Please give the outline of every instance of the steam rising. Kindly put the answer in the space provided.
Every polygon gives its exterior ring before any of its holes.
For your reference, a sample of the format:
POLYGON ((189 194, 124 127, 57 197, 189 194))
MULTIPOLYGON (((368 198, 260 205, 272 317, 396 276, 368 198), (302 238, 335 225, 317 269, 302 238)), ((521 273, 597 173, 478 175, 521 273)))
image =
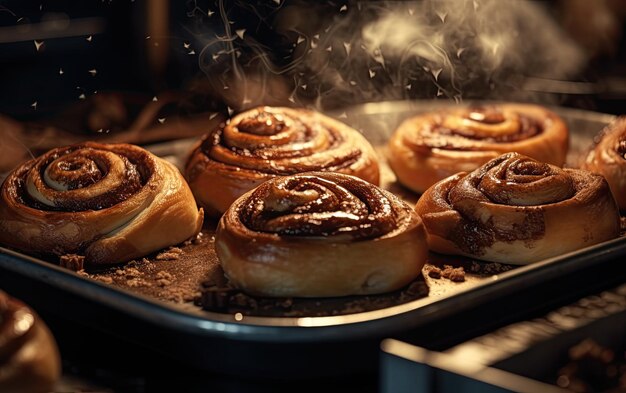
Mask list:
MULTIPOLYGON (((271 28, 276 35, 266 46, 248 30, 243 30, 229 14, 220 0, 218 14, 222 16, 225 34, 205 46, 199 59, 201 67, 216 90, 228 91, 223 98, 233 107, 240 108, 269 103, 308 105, 322 109, 370 101, 406 99, 445 98, 458 101, 474 98, 534 99, 519 88, 527 76, 566 80, 580 72, 586 61, 580 49, 560 30, 555 21, 541 5, 530 1, 464 0, 427 0, 417 2, 362 2, 341 6, 298 1, 275 5, 272 11, 271 28)), ((255 10, 259 16, 262 10, 255 10)))

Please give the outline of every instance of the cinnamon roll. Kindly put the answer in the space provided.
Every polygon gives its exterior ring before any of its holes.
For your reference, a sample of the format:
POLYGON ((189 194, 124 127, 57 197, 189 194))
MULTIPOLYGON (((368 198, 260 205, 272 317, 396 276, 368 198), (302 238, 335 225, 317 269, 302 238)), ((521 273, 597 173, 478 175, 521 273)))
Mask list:
POLYGON ((337 172, 353 175, 374 184, 379 183, 379 165, 373 148, 359 132, 340 122, 319 113, 303 109, 260 107, 239 114, 206 136, 195 147, 187 163, 185 173, 193 193, 201 206, 213 215, 223 213, 235 199, 265 181, 274 177, 310 171, 324 171, 337 172))
POLYGON ((312 172, 271 179, 236 200, 222 217, 217 228, 215 247, 220 262, 226 274, 234 285, 251 294, 268 296, 322 297, 380 293, 391 291, 406 285, 419 275, 427 255, 426 236, 422 222, 411 207, 390 193, 353 176, 326 172, 312 172))
POLYGON ((183 241, 197 233, 202 226, 203 212, 198 210, 192 194, 180 172, 171 164, 136 146, 124 144, 102 144, 89 142, 52 150, 19 166, 5 180, 0 191, 0 243, 29 253, 62 255, 69 254, 84 255, 86 264, 98 265, 124 262, 183 241))
POLYGON ((459 172, 469 172, 504 153, 517 152, 553 165, 562 166, 565 162, 568 146, 568 129, 563 120, 553 112, 539 106, 522 104, 501 104, 496 105, 462 108, 456 108, 415 116, 404 121, 395 132, 388 144, 389 152, 388 160, 400 183, 416 192, 421 193, 438 181, 459 172))
POLYGON ((615 121, 604 129, 597 143, 587 156, 581 168, 603 175, 607 181, 614 196, 619 206, 622 211, 626 210, 626 117, 620 117, 615 121))
POLYGON ((7 393, 42 393, 49 392, 60 375, 60 357, 54 339, 46 326, 33 311, 22 303, 0 291, 0 391, 7 393))
POLYGON ((606 181, 602 176, 583 170, 558 168, 516 153, 508 153, 490 161, 471 173, 461 173, 442 180, 427 190, 418 201, 416 210, 424 222, 428 235, 429 249, 440 253, 464 255, 489 261, 516 264, 527 264, 608 240, 617 237, 619 233, 619 215, 617 206, 606 181))

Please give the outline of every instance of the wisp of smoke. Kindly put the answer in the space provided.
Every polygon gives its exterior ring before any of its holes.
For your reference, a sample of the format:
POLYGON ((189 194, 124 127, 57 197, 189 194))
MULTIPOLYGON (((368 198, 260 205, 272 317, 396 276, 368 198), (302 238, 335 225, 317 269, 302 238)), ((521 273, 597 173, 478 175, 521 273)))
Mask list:
MULTIPOLYGON (((426 0, 410 2, 357 2, 334 9, 306 1, 286 2, 272 10, 272 18, 263 19, 263 23, 269 23, 275 35, 268 44, 250 34, 238 37, 233 34, 222 37, 228 42, 230 58, 215 62, 215 53, 206 49, 200 59, 201 67, 212 80, 223 84, 229 104, 239 108, 271 102, 312 106, 322 109, 372 101, 407 99, 442 98, 460 101, 464 99, 533 99, 519 87, 528 76, 558 79, 571 78, 581 71, 586 61, 581 50, 564 34, 545 8, 529 0, 426 0), (289 54, 277 59, 275 51, 289 54), (290 50, 281 52, 280 45, 286 46, 290 50)), ((233 24, 219 1, 225 24, 233 24)))

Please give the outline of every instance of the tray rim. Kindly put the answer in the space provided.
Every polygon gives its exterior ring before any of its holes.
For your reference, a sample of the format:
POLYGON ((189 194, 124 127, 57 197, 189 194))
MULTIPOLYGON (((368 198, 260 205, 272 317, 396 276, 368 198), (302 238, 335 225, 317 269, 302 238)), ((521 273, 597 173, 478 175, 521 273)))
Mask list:
POLYGON ((162 326, 197 334, 242 340, 273 342, 310 342, 358 338, 389 334, 397 330, 415 327, 488 300, 494 294, 504 295, 517 292, 533 284, 548 281, 568 272, 573 272, 584 267, 590 267, 621 255, 626 255, 626 238, 622 237, 532 264, 527 265, 487 278, 482 282, 440 298, 424 298, 382 309, 338 316, 310 317, 271 317, 245 316, 238 322, 233 314, 216 313, 207 311, 190 312, 156 299, 82 277, 73 272, 37 258, 0 247, 0 269, 6 269, 30 278, 52 284, 58 288, 110 307, 119 312, 162 326))
MULTIPOLYGON (((0 267, 31 278, 54 284, 58 288, 106 305, 118 311, 147 321, 198 334, 242 340, 277 342, 313 342, 323 340, 341 340, 347 337, 358 338, 384 335, 418 326, 431 320, 437 316, 447 316, 470 305, 486 301, 491 294, 510 294, 534 283, 543 282, 583 267, 590 267, 607 259, 626 254, 626 237, 616 239, 531 264, 485 279, 477 284, 442 297, 427 297, 382 309, 345 315, 316 317, 271 317, 245 316, 238 321, 233 314, 186 310, 153 298, 92 280, 34 257, 0 247, 0 267)), ((412 101, 391 101, 367 103, 346 108, 341 114, 360 110, 362 114, 371 115, 388 113, 391 108, 397 113, 406 112, 416 113, 454 105, 467 107, 468 103, 454 104, 448 101, 416 100, 412 101)), ((617 117, 613 115, 578 109, 542 105, 568 119, 586 119, 592 117, 598 123, 608 123, 617 117)), ((329 111, 330 116, 341 117, 338 111, 329 111)), ((489 103, 494 101, 475 100, 476 103, 489 103)))

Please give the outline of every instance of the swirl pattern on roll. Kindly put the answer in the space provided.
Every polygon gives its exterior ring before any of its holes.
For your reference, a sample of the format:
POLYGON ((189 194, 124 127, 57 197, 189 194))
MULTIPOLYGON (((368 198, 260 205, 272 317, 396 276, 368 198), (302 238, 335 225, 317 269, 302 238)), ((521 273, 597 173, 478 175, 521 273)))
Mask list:
POLYGON ((103 144, 88 142, 87 143, 54 149, 39 157, 22 164, 9 175, 2 186, 0 213, 0 243, 32 253, 62 255, 72 253, 85 254, 87 264, 107 264, 124 262, 185 240, 199 231, 203 215, 198 210, 192 194, 179 171, 171 164, 136 146, 124 144, 103 144))
POLYGON ((303 109, 261 107, 241 113, 205 137, 194 149, 186 166, 186 176, 197 199, 208 210, 221 213, 240 195, 272 177, 311 171, 341 172, 359 177, 374 184, 379 184, 379 168, 374 150, 361 134, 344 124, 319 113, 303 109), (214 188, 219 188, 220 192, 216 193, 214 188))
POLYGON ((352 294, 377 293, 397 289, 418 276, 426 258, 425 233, 421 221, 411 207, 392 194, 355 177, 337 173, 313 172, 271 179, 241 197, 229 208, 220 221, 216 237, 216 251, 226 273, 234 284, 252 293, 273 296, 338 296, 352 294))
POLYGON ((417 192, 422 192, 437 181, 461 171, 471 171, 503 153, 516 152, 530 156, 538 160, 560 166, 565 162, 568 144, 568 134, 566 125, 556 114, 539 106, 516 104, 493 104, 495 105, 457 108, 415 116, 402 123, 391 138, 389 145, 390 152, 389 161, 400 182, 417 192))
POLYGON ((338 177, 330 175, 328 179, 315 176, 304 176, 286 177, 276 181, 263 183, 253 191, 241 213, 241 222, 252 230, 282 235, 303 236, 349 236, 355 240, 382 236, 397 228, 396 217, 392 204, 395 200, 382 190, 353 180, 348 177, 338 177))
POLYGON ((620 117, 605 128, 602 132, 595 146, 591 149, 582 165, 584 169, 603 175, 608 182, 612 192, 619 206, 622 211, 626 210, 626 117, 620 117))
POLYGON ((469 174, 461 173, 443 180, 428 189, 418 202, 416 209, 426 225, 431 250, 443 253, 465 255, 491 261, 520 264, 533 262, 617 237, 619 233, 619 216, 617 207, 604 178, 583 170, 562 169, 516 153, 508 153, 491 161, 469 174))

